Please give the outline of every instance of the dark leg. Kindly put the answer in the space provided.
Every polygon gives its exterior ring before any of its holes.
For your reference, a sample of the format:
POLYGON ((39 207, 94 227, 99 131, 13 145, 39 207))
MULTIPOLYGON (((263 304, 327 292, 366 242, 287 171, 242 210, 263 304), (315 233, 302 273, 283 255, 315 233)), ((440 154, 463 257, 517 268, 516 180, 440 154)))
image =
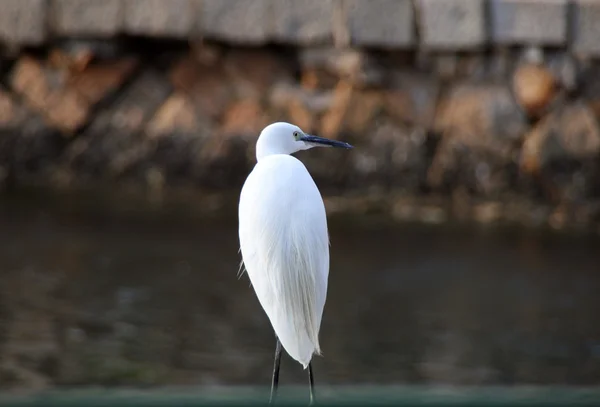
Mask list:
POLYGON ((281 343, 277 337, 276 349, 275 351, 274 366, 272 380, 272 384, 270 397, 269 404, 273 404, 275 400, 279 379, 280 364, 281 358, 282 347, 281 343))
POLYGON ((310 400, 309 405, 313 405, 315 403, 314 384, 314 377, 312 367, 312 363, 309 363, 308 370, 309 381, 310 391, 310 400))

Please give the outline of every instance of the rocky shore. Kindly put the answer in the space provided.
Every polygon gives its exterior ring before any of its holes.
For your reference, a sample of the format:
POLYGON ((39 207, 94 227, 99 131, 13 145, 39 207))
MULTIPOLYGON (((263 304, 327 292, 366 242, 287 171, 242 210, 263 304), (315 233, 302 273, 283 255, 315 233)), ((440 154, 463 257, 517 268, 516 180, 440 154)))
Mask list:
MULTIPOLYGON (((383 19, 377 29, 358 16, 368 12, 362 2, 324 2, 305 9, 285 8, 262 33, 247 28, 247 37, 234 34, 244 14, 260 23, 275 11, 257 6, 264 1, 229 1, 225 12, 219 2, 202 2, 203 40, 193 35, 194 20, 174 12, 161 19, 134 6, 135 1, 103 3, 100 23, 94 21, 71 1, 51 1, 49 34, 14 30, 0 59, 0 183, 5 189, 36 186, 64 189, 93 188, 97 185, 126 186, 168 195, 172 189, 236 191, 253 165, 255 137, 268 122, 288 120, 315 134, 345 140, 358 147, 347 155, 323 151, 300 154, 325 194, 332 199, 331 211, 385 212, 401 219, 431 219, 466 218, 484 221, 512 220, 561 228, 574 224, 596 228, 600 221, 600 98, 600 67, 593 57, 596 51, 589 39, 594 5, 581 2, 573 14, 562 1, 546 1, 548 8, 526 1, 451 0, 452 8, 432 8, 433 1, 376 0, 417 29, 391 32, 394 25, 383 19), (335 22, 323 32, 308 23, 317 15, 335 22), (474 23, 460 29, 450 24, 460 10, 474 23), (521 12, 544 17, 530 26, 514 19, 521 12), (578 27, 573 43, 566 44, 568 27, 578 27), (430 204, 437 215, 417 215, 430 204), (106 16, 123 11, 125 17, 114 20, 106 16), (172 31, 173 22, 180 22, 181 31, 172 31), (556 21, 558 25, 546 26, 542 21, 556 21)), ((153 1, 157 11, 165 4, 153 1)))

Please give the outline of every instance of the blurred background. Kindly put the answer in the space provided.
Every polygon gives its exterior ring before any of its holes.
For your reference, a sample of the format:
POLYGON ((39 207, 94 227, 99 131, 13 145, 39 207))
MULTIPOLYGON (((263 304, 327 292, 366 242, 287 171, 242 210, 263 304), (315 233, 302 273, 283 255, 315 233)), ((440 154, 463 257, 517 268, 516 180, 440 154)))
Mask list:
MULTIPOLYGON (((490 386, 597 387, 600 383, 600 98, 599 0, 0 0, 0 389, 8 393, 97 387, 158 389, 170 386, 266 388, 270 383, 275 342, 272 329, 245 275, 238 279, 237 205, 241 186, 255 163, 254 146, 260 130, 273 121, 290 121, 312 134, 351 142, 354 151, 313 150, 299 153, 323 194, 329 217, 331 260, 329 291, 320 337, 324 356, 314 360, 317 389, 359 385, 479 388, 490 386)), ((285 354, 282 364, 281 385, 307 386, 306 372, 285 354)))

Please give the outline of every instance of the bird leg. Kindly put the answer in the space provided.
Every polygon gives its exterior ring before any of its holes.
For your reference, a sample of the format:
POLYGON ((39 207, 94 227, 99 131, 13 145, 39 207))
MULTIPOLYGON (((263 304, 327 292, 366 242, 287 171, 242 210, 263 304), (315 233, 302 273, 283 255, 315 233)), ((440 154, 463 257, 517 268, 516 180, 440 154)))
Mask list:
POLYGON ((314 377, 312 368, 312 364, 310 361, 308 368, 308 372, 310 391, 310 398, 309 405, 314 405, 315 401, 314 388, 314 377))
POLYGON ((282 347, 280 340, 277 338, 276 348, 275 352, 274 363, 271 391, 269 403, 270 405, 274 403, 277 391, 279 379, 280 363, 281 359, 282 347))

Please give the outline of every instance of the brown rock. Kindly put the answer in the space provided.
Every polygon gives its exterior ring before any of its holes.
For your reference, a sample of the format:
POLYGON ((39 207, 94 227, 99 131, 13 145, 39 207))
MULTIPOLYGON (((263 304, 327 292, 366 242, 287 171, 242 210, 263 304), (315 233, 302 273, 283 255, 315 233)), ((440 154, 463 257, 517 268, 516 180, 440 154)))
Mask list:
POLYGON ((333 92, 329 91, 313 91, 285 82, 280 82, 273 86, 269 95, 269 104, 276 109, 287 109, 291 103, 297 102, 306 108, 312 114, 320 115, 328 111, 332 105, 335 96, 333 92))
POLYGON ((345 128, 354 134, 364 137, 368 127, 372 125, 374 118, 379 114, 383 104, 383 96, 381 92, 377 90, 365 91, 355 92, 351 98, 346 117, 346 121, 345 128))
POLYGON ((431 78, 409 73, 399 73, 394 76, 390 89, 385 92, 385 110, 388 115, 401 121, 408 124, 422 126, 427 129, 430 129, 433 123, 439 92, 439 83, 431 78))
POLYGON ((220 127, 203 146, 196 163, 196 172, 203 173, 210 172, 210 182, 220 185, 225 185, 232 182, 231 177, 240 175, 233 173, 232 168, 239 168, 241 174, 245 173, 248 163, 254 160, 253 154, 256 140, 260 132, 268 123, 268 118, 263 108, 258 100, 248 99, 232 103, 226 110, 220 127))
POLYGON ((133 59, 126 59, 118 61, 100 63, 95 65, 91 65, 82 71, 73 73, 70 78, 68 86, 72 88, 90 104, 94 105, 110 94, 116 91, 130 75, 137 64, 137 60, 133 59))
POLYGON ((26 119, 26 110, 13 99, 10 94, 0 89, 0 129, 11 129, 16 128, 26 119))
POLYGON ((322 69, 308 68, 302 71, 301 78, 301 83, 304 88, 308 90, 329 89, 335 87, 338 81, 336 77, 332 74, 322 69))
POLYGON ((344 122, 350 103, 353 91, 352 85, 344 81, 340 81, 337 86, 334 92, 334 97, 332 105, 322 118, 320 133, 323 137, 333 138, 337 137, 343 128, 344 122))
POLYGON ((272 52, 261 50, 232 50, 225 56, 224 63, 224 69, 231 81, 235 86, 237 97, 243 98, 247 97, 252 98, 256 98, 263 97, 271 86, 276 82, 289 77, 290 69, 286 69, 286 64, 277 55, 272 52))
POLYGON ((82 47, 77 49, 72 52, 67 52, 62 49, 55 48, 50 51, 48 58, 48 62, 51 67, 57 69, 64 69, 72 71, 79 72, 83 70, 87 67, 94 57, 94 55, 91 49, 82 47))
POLYGON ((441 139, 428 172, 428 184, 436 188, 448 185, 464 184, 485 194, 494 193, 507 186, 505 167, 514 160, 514 153, 527 125, 525 118, 506 87, 497 85, 478 86, 474 85, 458 85, 441 99, 434 122, 434 130, 441 135, 441 139))
POLYGON ((69 134, 82 126, 87 122, 90 105, 74 90, 66 87, 67 76, 65 72, 48 70, 35 59, 26 56, 21 58, 14 69, 12 77, 12 85, 15 91, 23 97, 27 104, 39 112, 47 121, 51 125, 69 134))
POLYGON ((441 99, 434 122, 434 129, 445 137, 458 141, 467 147, 487 150, 505 157, 509 155, 515 142, 521 138, 526 129, 527 124, 525 118, 511 96, 510 92, 506 87, 498 85, 479 86, 471 85, 457 85, 446 96, 441 99))
POLYGON ((385 76, 382 68, 374 59, 367 54, 363 52, 355 50, 345 50, 334 48, 325 47, 323 48, 309 48, 301 52, 300 57, 300 63, 303 69, 315 69, 324 70, 359 87, 382 85, 385 76))
POLYGON ((303 87, 290 84, 286 82, 282 82, 275 85, 272 89, 269 95, 270 116, 278 118, 278 120, 286 120, 297 125, 307 132, 315 132, 319 131, 318 125, 320 116, 328 110, 332 104, 333 96, 330 91, 308 90, 303 87))
POLYGON ((528 115, 535 117, 540 115, 547 107, 554 97, 557 89, 554 77, 550 71, 543 66, 532 64, 526 64, 518 67, 514 73, 513 80, 513 91, 518 102, 528 115))
POLYGON ((233 135, 254 140, 268 123, 267 118, 260 104, 257 100, 245 100, 234 103, 226 110, 220 132, 227 135, 233 135))
POLYGON ((315 115, 311 113, 301 101, 297 99, 294 99, 290 101, 287 112, 291 122, 298 126, 306 132, 313 132, 316 120, 315 115))
POLYGON ((187 96, 175 91, 163 104, 149 122, 146 128, 146 133, 149 137, 154 138, 173 135, 174 134, 184 134, 191 135, 195 133, 199 135, 205 134, 202 132, 197 132, 199 124, 194 106, 187 96))
POLYGON ((567 106, 551 113, 537 124, 526 136, 522 148, 520 161, 521 169, 527 173, 535 173, 554 162, 569 160, 585 161, 597 156, 600 151, 600 130, 596 119, 591 109, 582 103, 567 106))
POLYGON ((379 112, 383 104, 383 96, 381 92, 377 91, 364 91, 354 90, 351 84, 341 81, 335 91, 334 98, 331 108, 326 112, 322 119, 321 126, 321 134, 326 137, 337 138, 341 132, 346 131, 358 135, 363 134, 371 124, 373 119, 379 112))
POLYGON ((120 174, 151 155, 155 146, 150 138, 144 137, 143 131, 148 123, 155 113, 165 102, 173 90, 162 74, 151 69, 147 69, 137 76, 133 82, 120 95, 119 99, 108 108, 99 112, 84 133, 70 144, 66 152, 66 157, 69 163, 74 166, 79 173, 105 173, 107 168, 115 175, 120 174))
POLYGON ((188 95, 193 102, 198 108, 200 113, 212 118, 218 118, 222 113, 234 95, 232 85, 221 66, 215 65, 208 65, 200 62, 191 55, 181 58, 172 69, 169 75, 170 81, 176 89, 188 95))

